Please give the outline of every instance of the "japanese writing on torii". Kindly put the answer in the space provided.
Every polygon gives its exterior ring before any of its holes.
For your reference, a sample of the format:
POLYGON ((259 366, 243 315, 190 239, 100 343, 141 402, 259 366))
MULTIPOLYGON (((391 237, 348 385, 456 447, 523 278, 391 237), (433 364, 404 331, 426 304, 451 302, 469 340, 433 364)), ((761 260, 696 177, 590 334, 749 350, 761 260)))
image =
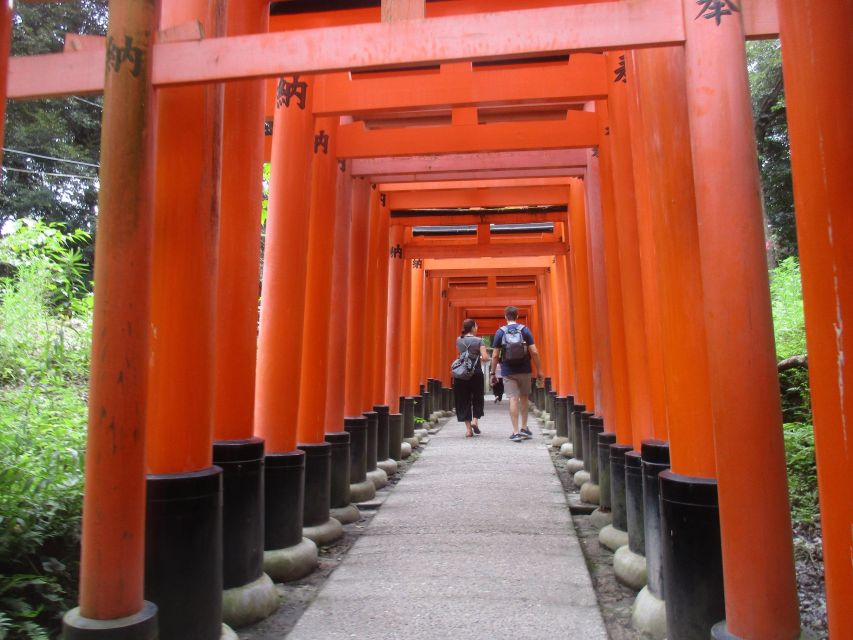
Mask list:
POLYGON ((322 129, 315 135, 314 140, 314 153, 316 154, 321 146, 324 153, 328 154, 329 135, 325 133, 326 132, 322 129))
POLYGON ((307 83, 303 81, 299 81, 299 76, 294 74, 292 82, 288 82, 286 78, 281 77, 278 82, 276 94, 276 109, 282 106, 289 107, 292 98, 296 97, 299 108, 304 110, 307 93, 307 83))
POLYGON ((626 68, 625 55, 620 55, 618 59, 618 64, 614 72, 615 76, 614 82, 616 83, 620 82, 625 83, 627 82, 627 77, 626 68))
POLYGON ((138 77, 142 69, 142 65, 144 60, 144 51, 139 47, 133 46, 133 40, 131 36, 125 36, 124 46, 120 47, 116 44, 112 36, 107 39, 106 58, 106 69, 111 69, 116 72, 120 71, 125 61, 132 65, 130 72, 133 77, 138 77))
POLYGON ((390 248, 390 258, 401 258, 402 260, 403 254, 403 248, 398 244, 390 248))
POLYGON ((740 12, 740 9, 734 0, 696 0, 696 4, 701 6, 699 13, 694 19, 698 19, 701 17, 711 20, 715 20, 718 27, 721 23, 722 16, 732 15, 733 12, 740 12))

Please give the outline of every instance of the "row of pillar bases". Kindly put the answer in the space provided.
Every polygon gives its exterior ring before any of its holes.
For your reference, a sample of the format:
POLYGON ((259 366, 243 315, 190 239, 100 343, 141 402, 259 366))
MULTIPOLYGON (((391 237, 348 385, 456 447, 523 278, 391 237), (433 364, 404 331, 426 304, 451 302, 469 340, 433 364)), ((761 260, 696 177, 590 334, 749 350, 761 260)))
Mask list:
POLYGON ((629 444, 618 443, 616 433, 604 431, 604 421, 570 396, 559 396, 546 387, 534 391, 537 415, 545 425, 554 415, 555 433, 550 445, 567 458, 566 467, 580 491, 580 501, 599 505, 588 517, 599 532, 599 543, 613 552, 614 573, 619 581, 638 592, 632 611, 632 622, 635 628, 657 638, 688 638, 711 637, 721 640, 731 638, 723 620, 725 616, 720 528, 716 480, 676 474, 669 469, 669 444, 663 440, 644 439, 638 452, 629 444))
MULTIPOLYGON (((317 568, 318 547, 333 542, 343 536, 343 525, 358 521, 361 516, 356 503, 370 501, 398 469, 398 462, 418 443, 414 427, 415 408, 426 403, 427 394, 401 398, 402 413, 390 413, 389 405, 377 405, 360 416, 345 417, 343 431, 326 433, 323 442, 298 444, 292 452, 267 452, 261 438, 214 442, 213 466, 196 472, 148 475, 146 517, 145 606, 139 613, 115 620, 101 621, 83 617, 76 607, 65 616, 62 636, 70 640, 101 639, 142 640, 208 640, 237 637, 229 627, 242 627, 267 617, 281 604, 274 583, 298 580, 317 568), (407 425, 411 438, 403 438, 407 425)), ((447 415, 453 398, 438 380, 429 380, 431 414, 447 415)))

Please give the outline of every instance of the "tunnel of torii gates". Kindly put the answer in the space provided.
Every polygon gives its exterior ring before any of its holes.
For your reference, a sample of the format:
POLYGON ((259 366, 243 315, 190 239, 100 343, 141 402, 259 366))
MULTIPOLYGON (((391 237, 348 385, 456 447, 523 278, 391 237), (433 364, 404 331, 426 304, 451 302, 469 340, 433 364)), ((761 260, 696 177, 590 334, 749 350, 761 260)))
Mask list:
MULTIPOLYGON (((315 542, 331 539, 409 446, 418 446, 412 415, 428 418, 449 409, 449 367, 462 318, 476 318, 484 336, 500 327, 503 306, 514 303, 536 336, 548 385, 533 398, 598 486, 601 507, 635 556, 647 555, 648 585, 639 595, 665 608, 668 637, 768 638, 796 638, 800 632, 759 186, 745 63, 744 39, 781 36, 815 426, 831 637, 851 637, 853 606, 851 461, 853 281, 853 219, 847 189, 853 158, 853 87, 838 67, 853 54, 851 0, 614 0, 610 1, 408 0, 326 4, 330 10, 312 12, 309 2, 111 1, 107 38, 68 34, 64 53, 2 59, 9 99, 104 93, 95 277, 96 289, 79 606, 65 617, 65 637, 155 638, 219 638, 225 621, 240 624, 268 614, 272 582, 310 573, 317 561, 315 542), (262 162, 272 163, 260 310, 258 304, 262 162)), ((10 8, 2 2, 4 51, 9 51, 10 8)))

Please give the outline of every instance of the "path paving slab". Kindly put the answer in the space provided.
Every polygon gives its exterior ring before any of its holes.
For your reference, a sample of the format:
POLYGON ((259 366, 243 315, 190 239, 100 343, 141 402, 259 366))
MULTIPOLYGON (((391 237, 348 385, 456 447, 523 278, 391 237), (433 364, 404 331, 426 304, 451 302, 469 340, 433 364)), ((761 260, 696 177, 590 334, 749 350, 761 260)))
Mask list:
POLYGON ((519 444, 507 440, 511 431, 507 405, 487 406, 487 416, 481 420, 482 436, 464 438, 464 426, 451 422, 435 435, 417 463, 388 495, 367 528, 286 638, 293 640, 383 639, 544 640, 571 637, 595 640, 608 638, 567 504, 544 441, 537 437, 519 444))

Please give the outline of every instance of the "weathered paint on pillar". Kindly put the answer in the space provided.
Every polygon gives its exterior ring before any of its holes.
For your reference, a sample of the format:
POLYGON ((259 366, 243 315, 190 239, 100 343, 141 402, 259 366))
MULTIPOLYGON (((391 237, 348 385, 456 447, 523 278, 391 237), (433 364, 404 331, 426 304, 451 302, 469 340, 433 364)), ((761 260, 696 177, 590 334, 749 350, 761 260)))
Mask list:
POLYGON ((352 200, 352 217, 349 252, 347 319, 348 330, 345 363, 345 415, 358 416, 365 409, 363 405, 365 342, 367 307, 367 259, 369 239, 369 206, 371 195, 371 184, 362 177, 353 181, 352 200))
MULTIPOLYGON (((6 92, 8 73, 9 58, 11 43, 12 21, 12 3, 8 1, 0 3, 0 142, 4 142, 5 122, 6 92)), ((2 158, 2 144, 0 144, 0 161, 2 158)))
POLYGON ((672 469, 674 473, 710 478, 716 477, 704 317, 702 289, 686 99, 684 88, 684 70, 683 51, 677 48, 638 49, 635 53, 639 77, 643 78, 639 88, 646 156, 657 160, 648 163, 652 212, 651 223, 655 246, 662 332, 665 339, 663 347, 672 469))
POLYGON ((410 395, 411 357, 411 311, 412 259, 403 257, 401 300, 401 314, 400 319, 401 327, 399 356, 401 361, 400 370, 400 395, 410 395))
POLYGON ((375 211, 378 216, 376 260, 373 264, 373 270, 369 276, 375 288, 375 300, 372 312, 374 316, 373 325, 374 329, 373 352, 372 387, 370 401, 367 409, 383 402, 385 381, 385 355, 387 350, 386 335, 386 328, 388 295, 387 291, 390 248, 389 243, 389 210, 380 197, 379 208, 375 211))
MULTIPOLYGON (((391 407, 395 407, 401 393, 401 387, 400 383, 402 364, 401 354, 403 350, 402 338, 403 334, 401 320, 403 315, 402 306, 404 263, 403 254, 389 255, 388 288, 388 310, 386 326, 386 335, 387 347, 385 355, 385 365, 386 375, 385 379, 384 402, 391 407)), ((392 226, 390 230, 390 246, 394 247, 398 245, 402 246, 404 235, 404 226, 392 226)))
POLYGON ((267 453, 283 453, 295 450, 300 376, 294 374, 295 362, 301 362, 308 230, 307 220, 310 206, 310 185, 314 129, 311 108, 313 93, 310 77, 282 78, 279 82, 279 96, 274 116, 273 141, 261 305, 255 404, 255 433, 266 440, 267 453))
MULTIPOLYGON (((604 264, 604 237, 601 204, 601 188, 599 158, 589 151, 587 159, 588 164, 585 186, 586 205, 584 209, 586 215, 587 247, 591 310, 591 333, 593 349, 593 395, 591 399, 596 413, 604 418, 608 429, 613 429, 613 421, 615 412, 612 394, 611 357, 611 345, 608 315, 608 299, 606 289, 606 276, 604 264)), ((589 406, 587 411, 594 411, 589 406)))
POLYGON ((561 384, 558 389, 559 395, 567 395, 575 393, 577 385, 574 366, 575 358, 572 334, 570 291, 566 270, 567 259, 565 255, 556 256, 552 269, 555 273, 558 295, 557 331, 559 332, 562 349, 562 367, 560 379, 561 384))
POLYGON ((850 168, 853 164, 853 120, 850 109, 853 104, 853 86, 846 78, 832 79, 827 75, 842 61, 850 61, 853 50, 849 29, 853 21, 853 4, 848 0, 826 3, 813 0, 779 0, 779 14, 798 237, 801 266, 818 475, 822 521, 828 616, 830 637, 842 637, 853 628, 853 526, 853 481, 850 473, 853 468, 853 310, 853 218, 850 214, 850 168))
POLYGON ((331 294, 329 341, 330 369, 326 382, 325 431, 331 433, 340 432, 345 414, 345 393, 346 351, 348 342, 349 326, 347 321, 349 277, 349 257, 352 220, 352 204, 353 182, 350 167, 343 160, 339 165, 336 175, 336 208, 334 228, 333 263, 331 294))
POLYGON ((418 394, 420 379, 423 366, 423 312, 424 270, 422 264, 415 263, 412 267, 411 274, 411 284, 410 297, 411 301, 410 324, 410 370, 408 388, 408 395, 418 394))
POLYGON ((566 370, 565 340, 560 320, 563 302, 557 272, 556 258, 554 257, 548 273, 549 309, 550 330, 549 335, 552 339, 553 347, 552 351, 553 357, 553 365, 550 369, 553 389, 560 395, 564 395, 566 370))
MULTIPOLYGON (((148 397, 147 466, 150 474, 178 473, 205 469, 212 466, 215 287, 219 218, 219 183, 221 164, 223 85, 197 85, 162 89, 156 93, 157 115, 156 143, 155 224, 152 257, 150 361, 148 397)), ((198 19, 212 35, 220 28, 212 6, 200 0, 192 2, 169 2, 163 4, 161 29, 198 19)))
POLYGON ((153 229, 153 91, 150 84, 152 36, 157 26, 157 6, 153 3, 127 3, 114 0, 110 3, 110 19, 107 37, 123 43, 126 37, 143 52, 143 64, 135 75, 130 64, 106 69, 101 140, 101 164, 96 241, 95 288, 88 412, 88 432, 83 503, 80 578, 80 614, 88 619, 113 620, 133 615, 143 608, 145 509, 145 437, 149 352, 148 340, 151 242, 153 229))
POLYGON ((336 201, 338 164, 335 156, 338 126, 338 117, 320 117, 315 119, 313 149, 310 210, 307 222, 308 230, 302 341, 303 345, 300 371, 305 383, 300 385, 297 425, 297 443, 302 444, 324 443, 326 428, 325 418, 327 378, 334 374, 331 370, 332 363, 338 361, 329 352, 328 333, 335 325, 330 317, 333 261, 337 207, 336 201))
POLYGON ((445 294, 447 279, 442 277, 438 282, 439 317, 440 337, 437 367, 435 372, 435 376, 442 381, 442 386, 449 386, 449 365, 453 358, 448 352, 450 337, 447 320, 448 312, 448 306, 446 302, 445 294))
POLYGON ((634 52, 626 52, 626 74, 628 94, 628 107, 634 181, 636 224, 642 291, 648 379, 654 434, 654 438, 668 441, 667 412, 663 357, 663 338, 661 330, 659 288, 657 273, 655 241, 652 230, 652 210, 649 180, 648 160, 644 146, 644 128, 639 103, 638 87, 642 79, 636 72, 634 52))
MULTIPOLYGON (((569 368, 570 388, 568 392, 575 397, 577 397, 579 376, 578 371, 576 328, 573 315, 573 310, 576 303, 575 298, 574 285, 572 281, 570 261, 568 255, 558 255, 557 260, 557 266, 560 271, 560 277, 565 287, 567 299, 564 322, 566 326, 566 333, 570 356, 568 364, 569 368)), ((563 223, 563 236, 566 242, 570 243, 568 223, 563 223)))
POLYGON ((553 289, 550 269, 547 274, 538 277, 540 284, 542 307, 538 330, 539 336, 533 335, 541 344, 541 354, 540 358, 543 369, 552 379, 552 384, 558 372, 554 366, 555 355, 554 350, 555 344, 553 314, 553 289))
MULTIPOLYGON (((216 440, 235 440, 252 438, 253 432, 258 315, 263 161, 264 153, 264 113, 265 83, 261 80, 245 80, 228 83, 225 87, 224 112, 223 161, 222 165, 215 328, 214 412, 214 436, 216 440)), ((268 28, 268 12, 255 3, 233 3, 228 4, 228 35, 241 35, 266 32, 268 28)))
POLYGON ((430 324, 428 331, 430 338, 430 357, 429 378, 436 378, 440 372, 440 367, 441 339, 442 335, 440 322, 441 316, 441 283, 439 278, 430 278, 430 295, 431 305, 430 324))
POLYGON ((589 411, 596 411, 593 389, 593 351, 591 321, 592 303, 590 292, 590 278, 585 205, 584 182, 578 179, 571 179, 569 194, 569 216, 570 250, 569 258, 574 292, 573 316, 575 329, 578 376, 577 401, 586 405, 589 411))
POLYGON ((640 451, 642 439, 654 438, 654 426, 649 385, 648 361, 636 208, 636 203, 627 102, 627 83, 634 80, 627 75, 625 52, 605 53, 609 69, 613 72, 608 92, 609 122, 609 142, 616 224, 614 229, 617 239, 623 310, 623 323, 625 338, 625 363, 629 382, 628 393, 633 437, 631 443, 636 451, 640 451))

